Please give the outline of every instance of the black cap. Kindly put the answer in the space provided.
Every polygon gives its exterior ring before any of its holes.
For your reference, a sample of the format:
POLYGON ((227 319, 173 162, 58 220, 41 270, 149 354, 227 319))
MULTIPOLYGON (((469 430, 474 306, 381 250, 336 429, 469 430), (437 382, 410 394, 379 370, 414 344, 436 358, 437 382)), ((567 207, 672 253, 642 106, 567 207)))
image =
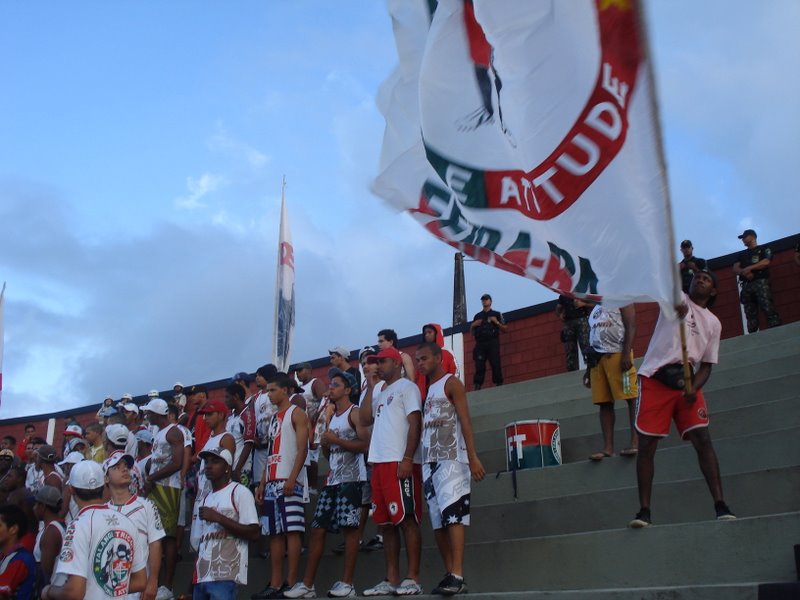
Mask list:
POLYGON ((746 229, 742 234, 738 236, 738 239, 742 239, 749 235, 751 235, 756 238, 757 238, 757 236, 756 232, 752 229, 746 229))
POLYGON ((687 239, 688 240, 684 240, 680 243, 680 247, 682 248, 687 247, 693 247, 693 245, 691 241, 687 239))
POLYGON ((488 299, 488 300, 492 300, 492 296, 487 293, 486 293, 481 296, 481 301, 488 299))
POLYGON ((245 372, 238 372, 230 379, 231 383, 235 383, 237 381, 241 380, 248 384, 249 384, 251 379, 249 374, 245 372))

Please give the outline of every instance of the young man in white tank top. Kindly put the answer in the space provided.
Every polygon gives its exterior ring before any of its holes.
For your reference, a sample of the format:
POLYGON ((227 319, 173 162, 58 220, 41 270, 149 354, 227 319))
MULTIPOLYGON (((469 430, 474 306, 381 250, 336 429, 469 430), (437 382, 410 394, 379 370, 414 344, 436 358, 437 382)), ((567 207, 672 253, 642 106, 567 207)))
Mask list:
POLYGON ((435 536, 446 570, 445 577, 432 592, 433 594, 452 595, 466 592, 467 588, 463 575, 463 560, 465 544, 465 528, 470 522, 470 476, 480 482, 486 473, 476 452, 465 389, 460 380, 443 370, 441 349, 436 343, 423 343, 416 351, 417 370, 426 376, 429 384, 423 407, 423 428, 421 440, 422 445, 424 490, 435 536))
POLYGON ((366 479, 366 468, 361 456, 369 447, 369 431, 361 422, 358 409, 349 399, 353 388, 359 385, 351 373, 337 369, 332 375, 327 396, 336 408, 321 439, 322 450, 329 462, 330 468, 325 488, 321 492, 311 525, 312 531, 308 560, 304 579, 283 593, 285 598, 301 598, 316 597, 314 579, 322 556, 327 531, 335 532, 342 531, 345 539, 344 573, 341 581, 336 582, 328 593, 328 597, 350 597, 356 594, 353 584, 353 578, 359 547, 359 528, 364 483, 366 479))
MULTIPOLYGON (((304 408, 309 420, 311 433, 315 429, 323 399, 327 392, 327 387, 322 379, 312 377, 312 366, 306 362, 296 365, 296 375, 301 384, 302 396, 305 402, 304 408)), ((318 475, 318 468, 319 446, 310 434, 310 444, 308 456, 308 478, 310 489, 316 490, 318 475)))
POLYGON ((271 420, 268 433, 268 458, 255 495, 256 503, 262 503, 262 532, 269 537, 270 545, 271 579, 269 585, 263 590, 251 597, 255 599, 281 597, 283 581, 283 557, 287 553, 287 576, 285 580, 291 588, 297 582, 301 550, 302 536, 305 530, 304 504, 308 499, 305 463, 308 449, 309 429, 308 419, 305 412, 290 403, 290 377, 283 373, 279 373, 268 380, 266 390, 276 411, 271 420))

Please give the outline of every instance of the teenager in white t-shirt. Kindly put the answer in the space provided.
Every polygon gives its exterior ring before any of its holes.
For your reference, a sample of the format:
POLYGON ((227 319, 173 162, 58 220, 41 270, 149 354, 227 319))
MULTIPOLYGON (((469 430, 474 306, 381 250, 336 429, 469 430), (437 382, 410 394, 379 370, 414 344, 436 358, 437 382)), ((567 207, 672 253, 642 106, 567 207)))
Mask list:
POLYGON ((194 589, 195 597, 208 598, 236 598, 238 586, 247 585, 248 563, 248 541, 256 541, 259 537, 258 517, 252 493, 244 486, 230 479, 233 459, 230 451, 224 448, 218 447, 202 451, 199 456, 205 461, 205 475, 211 486, 197 501, 199 506, 193 528, 192 546, 198 551, 195 567, 197 582, 194 589))
POLYGON ((628 525, 633 528, 642 528, 651 525, 651 496, 654 473, 654 458, 659 438, 669 435, 670 424, 674 421, 680 436, 691 441, 697 453, 699 464, 713 498, 717 520, 731 520, 736 518, 724 500, 718 462, 708 430, 708 413, 702 389, 709 379, 713 364, 717 364, 721 330, 720 320, 707 308, 716 295, 716 277, 706 267, 695 273, 690 285, 688 297, 684 292, 683 303, 675 309, 684 321, 688 358, 693 371, 689 394, 685 390, 685 383, 682 378, 682 354, 680 336, 680 322, 667 318, 661 313, 640 370, 641 380, 639 401, 637 406, 636 425, 640 439, 639 454, 637 460, 637 477, 640 505, 640 511, 628 525))

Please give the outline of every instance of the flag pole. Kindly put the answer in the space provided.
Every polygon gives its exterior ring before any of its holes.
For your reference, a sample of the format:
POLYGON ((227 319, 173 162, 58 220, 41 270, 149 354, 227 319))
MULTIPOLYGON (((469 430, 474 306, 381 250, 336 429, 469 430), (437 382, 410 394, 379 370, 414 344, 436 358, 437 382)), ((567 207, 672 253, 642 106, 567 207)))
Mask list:
POLYGON ((282 247, 281 249, 282 235, 283 219, 285 207, 285 197, 286 179, 284 174, 282 178, 280 215, 279 220, 279 239, 276 266, 276 277, 273 326, 273 338, 272 361, 281 371, 281 366, 277 364, 279 361, 279 331, 280 300, 281 294, 281 279, 282 247))
MULTIPOLYGON (((636 0, 636 6, 641 44, 646 54, 645 59, 648 77, 649 94, 652 106, 651 114, 653 127, 657 148, 657 158, 660 169, 660 176, 665 206, 667 229, 667 234, 670 251, 675 248, 675 238, 670 195, 664 151, 662 130, 660 124, 654 69, 646 23, 644 3, 640 0, 636 0)), ((684 379, 684 390, 685 394, 691 394, 693 390, 691 368, 689 362, 684 317, 678 314, 684 379)), ((669 261, 669 269, 673 275, 673 303, 675 308, 683 302, 681 281, 679 271, 670 253, 666 253, 665 260, 669 261)))

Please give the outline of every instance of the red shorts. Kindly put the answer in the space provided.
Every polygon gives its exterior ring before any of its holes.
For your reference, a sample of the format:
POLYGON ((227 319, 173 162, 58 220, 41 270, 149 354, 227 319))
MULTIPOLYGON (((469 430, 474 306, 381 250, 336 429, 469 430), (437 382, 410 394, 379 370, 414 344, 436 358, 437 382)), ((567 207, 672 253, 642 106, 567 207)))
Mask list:
POLYGON ((678 390, 671 388, 652 378, 641 376, 636 410, 635 427, 641 434, 658 437, 666 437, 669 433, 670 423, 673 419, 681 439, 685 437, 690 430, 701 427, 707 427, 709 422, 707 408, 702 390, 698 390, 695 402, 689 404, 683 395, 683 390, 678 390))
POLYGON ((373 517, 374 521, 380 525, 390 524, 397 525, 408 516, 413 516, 419 524, 422 518, 421 465, 413 464, 411 477, 401 480, 397 476, 398 462, 373 464, 371 480, 373 517))

